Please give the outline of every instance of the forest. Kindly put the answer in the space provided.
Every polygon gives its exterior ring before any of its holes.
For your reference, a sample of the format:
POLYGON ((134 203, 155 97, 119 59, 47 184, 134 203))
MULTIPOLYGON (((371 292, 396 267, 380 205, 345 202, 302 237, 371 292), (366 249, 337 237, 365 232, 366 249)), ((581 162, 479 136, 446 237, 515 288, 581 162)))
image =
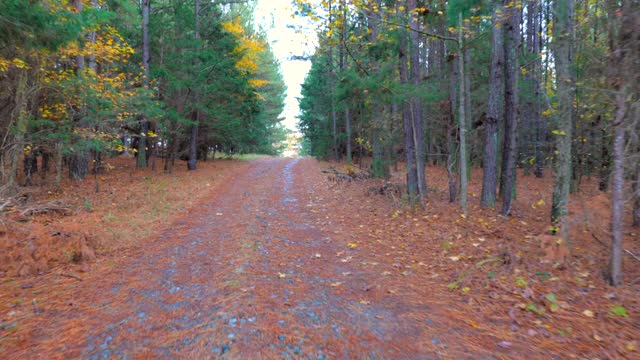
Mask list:
POLYGON ((640 350, 640 0, 0 0, 0 359, 44 358, 125 359, 633 359, 640 350))
POLYGON ((549 230, 568 241, 568 229, 564 224, 570 193, 580 192, 584 178, 597 178, 601 192, 610 191, 612 200, 610 283, 620 284, 624 205, 632 203, 633 224, 640 227, 640 108, 638 83, 640 79, 640 14, 638 1, 563 0, 495 1, 469 0, 433 1, 403 1, 325 0, 320 7, 302 0, 296 2, 299 15, 311 18, 319 29, 319 47, 311 58, 312 68, 305 81, 301 101, 300 129, 304 136, 303 151, 312 156, 349 162, 370 156, 369 174, 384 179, 399 162, 405 163, 408 202, 425 206, 430 182, 425 166, 436 165, 447 169, 450 202, 457 202, 466 214, 468 203, 468 184, 472 168, 482 167, 481 207, 497 207, 502 215, 509 216, 516 191, 518 168, 526 176, 553 176, 554 181, 549 230))
POLYGON ((247 1, 215 2, 153 1, 136 2, 119 0, 63 0, 25 1, 10 0, 0 3, 0 131, 2 135, 0 154, 2 193, 11 194, 17 185, 34 184, 52 168, 58 185, 66 174, 73 179, 83 179, 90 173, 99 173, 104 165, 103 159, 125 152, 135 154, 137 167, 159 166, 169 173, 177 158, 187 160, 190 169, 195 170, 197 161, 205 161, 214 151, 225 152, 275 154, 287 131, 280 123, 286 89, 280 70, 263 30, 255 26, 252 9, 247 1))

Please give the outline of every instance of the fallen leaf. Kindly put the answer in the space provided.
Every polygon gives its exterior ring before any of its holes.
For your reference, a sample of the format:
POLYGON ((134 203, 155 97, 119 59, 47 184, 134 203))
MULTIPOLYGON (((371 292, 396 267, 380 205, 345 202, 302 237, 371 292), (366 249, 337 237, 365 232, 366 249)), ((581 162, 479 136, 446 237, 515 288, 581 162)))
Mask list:
POLYGON ((369 305, 370 303, 370 301, 362 299, 362 300, 359 301, 359 303, 365 305, 369 305))
POLYGON ((317 253, 312 257, 317 258, 321 258, 321 254, 317 253))
POLYGON ((356 248, 357 246, 357 244, 352 242, 351 242, 346 245, 350 248, 356 248))
POLYGON ((281 278, 285 278, 286 276, 286 274, 279 272, 278 273, 278 277, 281 278))
POLYGON ((592 318, 594 317, 594 313, 593 312, 589 310, 586 310, 582 312, 582 314, 588 317, 592 318))
POLYGON ((336 283, 331 283, 330 286, 335 287, 339 286, 343 284, 342 282, 334 282, 336 283))
POLYGON ((626 308, 620 305, 615 305, 610 307, 610 310, 613 315, 616 315, 621 317, 628 318, 629 316, 627 311, 626 308))
POLYGON ((595 339, 595 340, 601 342, 599 341, 603 341, 603 338, 596 334, 592 337, 595 339))
POLYGON ((456 262, 460 260, 460 257, 458 256, 452 256, 448 258, 451 259, 449 260, 456 262))

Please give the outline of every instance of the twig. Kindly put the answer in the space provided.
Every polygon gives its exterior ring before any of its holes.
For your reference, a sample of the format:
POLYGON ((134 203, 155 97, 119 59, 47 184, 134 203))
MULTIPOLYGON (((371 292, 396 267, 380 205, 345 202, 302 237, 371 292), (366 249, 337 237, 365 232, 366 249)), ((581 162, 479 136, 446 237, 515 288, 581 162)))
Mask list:
MULTIPOLYGON (((623 251, 635 259, 635 260, 640 261, 640 257, 639 257, 627 249, 623 249, 623 251)), ((610 246, 608 245, 595 236, 595 234, 591 233, 592 237, 603 246, 606 247, 610 246)))
POLYGON ((2 211, 8 206, 12 203, 11 199, 8 200, 4 202, 4 203, 0 205, 0 211, 2 211))
POLYGON ((592 237, 603 246, 608 247, 608 245, 606 244, 597 237, 596 236, 595 234, 591 233, 592 237))
POLYGON ((58 202, 53 202, 48 204, 30 207, 22 211, 19 215, 26 217, 45 213, 56 212, 60 213, 64 215, 70 215, 72 209, 68 205, 58 202))
POLYGON ((37 304, 37 300, 35 297, 32 301, 32 302, 34 309, 34 313, 36 314, 40 314, 40 311, 37 304))
POLYGON ((626 249, 623 250, 631 256, 638 261, 640 261, 640 258, 634 254, 630 251, 626 249))
POLYGON ((76 275, 64 273, 58 273, 57 275, 65 277, 67 277, 75 279, 79 281, 83 281, 84 280, 80 277, 76 275))

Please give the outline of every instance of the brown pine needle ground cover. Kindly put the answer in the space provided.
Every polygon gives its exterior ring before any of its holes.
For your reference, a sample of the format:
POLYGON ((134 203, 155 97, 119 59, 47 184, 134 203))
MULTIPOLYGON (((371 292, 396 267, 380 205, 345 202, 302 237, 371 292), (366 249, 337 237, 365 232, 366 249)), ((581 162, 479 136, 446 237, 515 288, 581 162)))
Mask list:
MULTIPOLYGON (((40 215, 31 222, 48 221, 58 232, 80 233, 97 245, 98 261, 52 267, 45 276, 17 278, 6 275, 0 289, 0 352, 8 358, 48 357, 57 358, 100 356, 150 358, 164 357, 299 358, 637 358, 639 335, 638 260, 625 256, 625 287, 607 287, 600 271, 606 267, 608 234, 608 199, 587 182, 581 195, 572 197, 572 253, 568 255, 541 236, 547 231, 550 179, 520 176, 514 216, 507 218, 477 207, 481 172, 472 174, 469 215, 462 217, 457 205, 447 203, 445 171, 433 167, 427 170, 430 191, 427 209, 414 211, 403 206, 401 193, 378 194, 383 182, 376 180, 347 181, 323 172, 333 167, 346 172, 341 164, 321 164, 313 160, 266 159, 249 163, 213 162, 192 173, 178 171, 162 184, 162 175, 146 180, 143 172, 124 182, 131 169, 121 171, 119 180, 109 184, 122 198, 113 206, 118 197, 92 198, 92 182, 78 186, 77 197, 57 196, 75 205, 74 216, 40 215), (123 226, 117 228, 124 240, 116 242, 104 218, 109 213, 140 232, 132 234, 123 226), (160 183, 171 197, 155 204, 146 192, 160 183), (147 212, 150 219, 135 219, 136 214, 147 212), (158 210, 169 202, 173 208, 165 213, 158 210), (80 222, 93 227, 71 227, 80 222)), ((627 232, 624 247, 636 255, 640 251, 637 233, 627 232)), ((401 173, 395 173, 391 183, 402 186, 401 173)))
POLYGON ((127 249, 141 245, 141 241, 163 230, 173 222, 174 218, 197 203, 201 197, 229 178, 246 169, 248 163, 240 161, 213 161, 201 163, 199 171, 188 172, 183 162, 177 162, 172 173, 166 174, 160 169, 136 169, 134 158, 120 157, 106 160, 105 171, 98 176, 99 192, 95 192, 96 180, 92 175, 82 181, 65 180, 58 190, 52 184, 54 174, 49 174, 42 187, 23 188, 28 198, 25 203, 5 210, 0 217, 0 278, 43 274, 61 266, 71 266, 70 270, 85 271, 91 267, 90 261, 95 259, 96 252, 101 259, 112 256, 126 256, 127 249), (26 217, 23 210, 58 202, 65 205, 70 214, 52 212, 26 217))
MULTIPOLYGON (((449 204, 446 172, 441 168, 427 168, 429 199, 425 210, 411 211, 398 205, 397 196, 370 195, 385 184, 381 181, 341 182, 330 186, 337 195, 327 209, 332 218, 353 228, 348 243, 363 253, 359 263, 364 267, 377 268, 380 275, 377 285, 385 291, 406 296, 407 289, 412 289, 414 299, 433 299, 433 293, 448 294, 439 305, 451 322, 452 332, 460 334, 460 341, 465 341, 469 350, 495 352, 506 358, 527 358, 552 355, 562 358, 638 358, 640 341, 640 262, 628 253, 624 257, 625 285, 617 288, 608 286, 604 280, 604 271, 608 265, 610 204, 608 195, 597 191, 597 181, 585 180, 579 193, 572 195, 570 212, 571 254, 555 246, 556 237, 550 244, 546 239, 551 199, 552 179, 549 174, 543 179, 519 174, 517 196, 512 217, 504 218, 496 211, 479 208, 482 172, 477 169, 473 171, 469 188, 469 213, 465 217, 457 204, 449 204)), ((633 229, 629 215, 625 222, 625 248, 637 256, 640 252, 640 229, 633 229)), ((393 173, 391 183, 402 184, 403 172, 393 173)))

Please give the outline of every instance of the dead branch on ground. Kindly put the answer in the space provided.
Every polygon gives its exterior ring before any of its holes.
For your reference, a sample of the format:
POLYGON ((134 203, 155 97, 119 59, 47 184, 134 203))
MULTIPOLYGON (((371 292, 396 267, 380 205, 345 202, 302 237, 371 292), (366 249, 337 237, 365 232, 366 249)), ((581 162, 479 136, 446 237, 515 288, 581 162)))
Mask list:
POLYGON ((30 206, 20 211, 20 217, 28 217, 42 214, 46 214, 55 213, 67 216, 67 215, 71 215, 72 211, 71 206, 60 201, 54 201, 49 203, 43 204, 39 204, 30 206))

